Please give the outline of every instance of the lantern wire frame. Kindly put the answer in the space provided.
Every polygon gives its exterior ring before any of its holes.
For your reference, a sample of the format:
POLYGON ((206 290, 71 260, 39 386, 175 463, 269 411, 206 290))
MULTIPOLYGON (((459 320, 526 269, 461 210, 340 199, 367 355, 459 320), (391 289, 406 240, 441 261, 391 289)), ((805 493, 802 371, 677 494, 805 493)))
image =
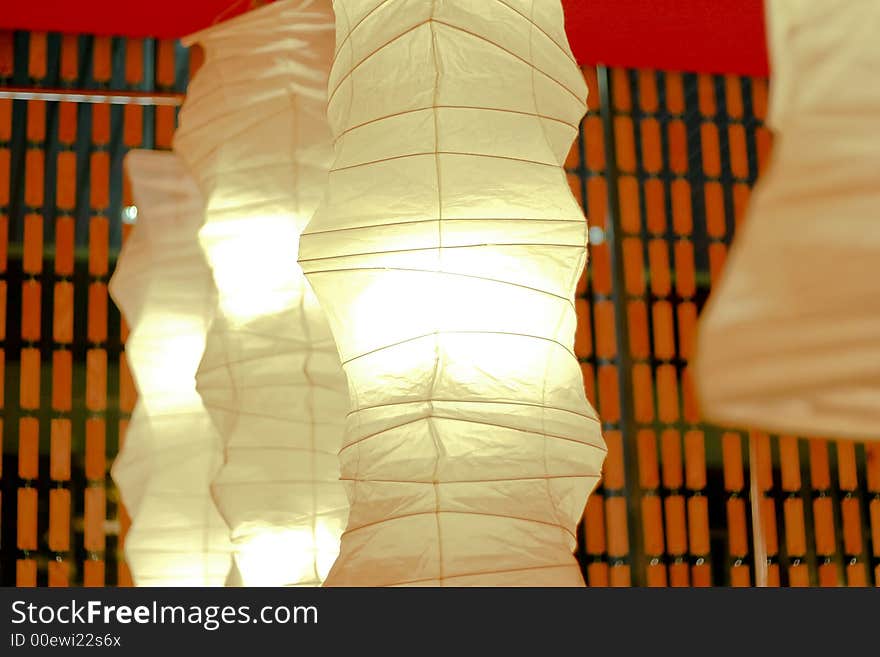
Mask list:
POLYGON ((352 408, 339 461, 352 508, 340 552, 326 585, 584 585, 573 551, 577 526, 588 495, 598 481, 606 451, 598 418, 585 396, 581 370, 573 352, 575 287, 586 262, 587 223, 566 182, 563 165, 585 110, 587 88, 566 40, 561 3, 515 0, 479 3, 463 0, 336 0, 337 46, 330 77, 328 114, 336 142, 326 196, 302 236, 299 261, 327 313, 349 382, 352 408))
POLYGON ((326 87, 333 46, 333 15, 329 0, 282 0, 198 33, 184 42, 203 46, 206 59, 188 89, 173 145, 198 181, 206 202, 205 222, 199 235, 219 292, 218 308, 197 377, 198 389, 224 440, 225 462, 211 486, 220 511, 229 524, 240 582, 245 585, 320 585, 336 556, 348 509, 336 459, 349 402, 346 383, 327 322, 296 261, 299 236, 320 199, 333 152, 326 116, 326 87))

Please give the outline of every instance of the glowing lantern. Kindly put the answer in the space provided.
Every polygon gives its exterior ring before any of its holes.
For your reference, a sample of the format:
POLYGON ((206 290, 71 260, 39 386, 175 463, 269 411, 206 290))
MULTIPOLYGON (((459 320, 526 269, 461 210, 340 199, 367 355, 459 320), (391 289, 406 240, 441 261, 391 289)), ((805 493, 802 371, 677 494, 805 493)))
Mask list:
POLYGON ((585 110, 586 86, 568 47, 560 2, 474 2, 470 0, 336 0, 337 48, 329 84, 329 118, 336 142, 327 195, 300 240, 300 262, 329 318, 349 382, 352 406, 340 460, 352 510, 337 560, 326 585, 584 585, 574 556, 575 530, 589 492, 597 483, 605 452, 598 421, 584 394, 581 370, 573 353, 575 286, 586 262, 587 225, 561 168, 585 110))
POLYGON ((346 383, 326 320, 296 262, 299 235, 320 200, 332 155, 331 137, 326 119, 326 91, 334 34, 330 1, 290 0, 277 2, 190 37, 205 48, 206 61, 190 85, 174 144, 197 178, 206 203, 206 220, 199 236, 219 291, 219 304, 196 385, 225 442, 225 463, 213 484, 215 499, 230 527, 238 570, 244 585, 320 585, 337 554, 348 507, 339 473, 337 456, 348 406, 346 383))
POLYGON ((109 288, 131 329, 126 346, 126 355, 139 395, 121 450, 111 472, 133 521, 125 543, 125 554, 136 586, 223 586, 231 563, 227 527, 215 507, 208 487, 222 460, 219 436, 196 391, 194 376, 204 349, 206 332, 216 303, 213 282, 196 236, 203 217, 202 201, 197 187, 178 158, 173 154, 134 150, 125 160, 140 218, 124 246, 109 288))
POLYGON ((744 226, 739 229, 723 278, 712 294, 700 324, 696 376, 704 413, 714 421, 783 432, 876 439, 880 404, 880 301, 875 286, 880 277, 880 234, 876 225, 880 196, 877 180, 880 154, 876 139, 880 93, 873 76, 880 48, 873 34, 880 21, 880 5, 870 1, 818 3, 772 0, 767 4, 773 77, 769 120, 777 132, 772 161, 756 187, 744 226))

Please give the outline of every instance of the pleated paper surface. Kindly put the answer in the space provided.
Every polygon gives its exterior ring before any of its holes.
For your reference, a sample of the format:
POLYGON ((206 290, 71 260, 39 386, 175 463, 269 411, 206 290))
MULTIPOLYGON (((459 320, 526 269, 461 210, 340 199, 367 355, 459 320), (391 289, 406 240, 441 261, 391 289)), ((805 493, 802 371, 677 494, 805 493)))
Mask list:
POLYGON ((125 352, 139 395, 122 447, 111 471, 133 522, 125 543, 125 554, 136 586, 223 586, 231 564, 227 529, 212 500, 209 485, 222 460, 220 438, 196 390, 194 376, 204 350, 208 326, 214 310, 216 295, 209 270, 196 237, 204 215, 199 189, 175 154, 135 150, 127 156, 126 163, 139 213, 137 224, 125 244, 109 289, 131 329, 125 352))
POLYGON ((219 292, 218 311, 208 337, 206 353, 198 374, 198 388, 224 440, 226 460, 213 486, 220 510, 230 525, 241 582, 246 585, 320 585, 337 553, 348 507, 339 475, 337 456, 348 406, 346 383, 327 322, 296 261, 299 236, 322 196, 333 147, 326 117, 326 87, 333 46, 333 17, 329 1, 285 0, 192 36, 205 50, 205 63, 189 86, 174 145, 198 180, 206 205, 206 220, 199 235, 219 292))
POLYGON ((777 0, 768 3, 774 77, 769 118, 778 134, 771 164, 755 190, 747 219, 734 244, 726 274, 710 300, 701 322, 697 375, 704 410, 711 420, 775 431, 876 439, 880 405, 880 301, 875 286, 880 277, 880 233, 877 229, 877 213, 880 206, 878 119, 880 89, 874 79, 880 48, 874 34, 880 26, 880 5, 870 1, 811 3, 777 0))
POLYGON ((463 0, 336 0, 337 52, 329 83, 329 116, 337 144, 327 194, 302 238, 299 259, 329 317, 349 381, 353 408, 340 458, 352 508, 340 555, 326 583, 336 585, 583 585, 573 554, 576 526, 590 490, 596 485, 605 452, 598 419, 585 397, 581 370, 573 351, 575 286, 586 261, 587 222, 569 189, 562 167, 585 110, 586 86, 567 45, 560 2, 474 2, 463 0))

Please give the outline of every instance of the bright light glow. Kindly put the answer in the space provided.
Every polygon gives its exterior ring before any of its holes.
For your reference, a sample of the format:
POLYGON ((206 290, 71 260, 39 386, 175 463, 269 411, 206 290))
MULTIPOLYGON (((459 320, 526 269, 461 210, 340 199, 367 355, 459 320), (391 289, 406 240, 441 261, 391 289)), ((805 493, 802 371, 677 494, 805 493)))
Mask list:
MULTIPOLYGON (((348 327, 345 344, 340 345, 344 362, 388 345, 438 334, 463 335, 482 333, 494 334, 495 338, 474 347, 484 356, 491 354, 511 375, 514 368, 525 376, 532 376, 542 369, 543 360, 534 361, 532 357, 543 358, 543 347, 537 351, 527 347, 529 336, 543 336, 547 334, 562 345, 573 330, 572 318, 563 314, 553 298, 539 295, 536 299, 533 290, 459 275, 426 271, 383 272, 361 276, 360 280, 369 282, 364 287, 352 281, 352 286, 333 291, 346 314, 333 315, 335 321, 348 327), (524 344, 517 350, 519 358, 510 358, 510 338, 518 339, 524 344), (547 320, 555 315, 560 318, 548 332, 547 320), (523 315, 524 304, 531 306, 532 312, 523 315)), ((404 352, 389 348, 383 356, 388 364, 404 352)), ((466 358, 471 354, 463 343, 460 356, 466 358)))
POLYGON ((238 574, 245 585, 320 585, 337 552, 348 508, 336 458, 349 405, 346 383, 327 322, 296 261, 300 234, 321 198, 331 156, 331 136, 326 120, 326 89, 333 42, 333 15, 329 0, 280 0, 227 22, 217 24, 187 40, 204 48, 205 61, 190 85, 174 145, 198 180, 206 203, 205 222, 198 235, 218 288, 219 302, 197 377, 197 387, 223 439, 225 462, 212 483, 212 492, 234 539, 238 574))
POLYGON ((200 241, 209 259, 219 293, 220 311, 225 319, 235 326, 242 326, 260 317, 278 313, 300 304, 304 291, 302 275, 291 261, 291 253, 296 253, 303 220, 291 214, 268 216, 243 212, 231 220, 214 223, 212 218, 200 233, 200 241))
POLYGON ((127 238, 109 286, 111 294, 130 326, 125 354, 139 397, 111 472, 133 521, 123 547, 136 586, 223 586, 231 564, 228 531, 211 498, 209 485, 221 462, 220 439, 195 388, 195 374, 205 348, 207 328, 214 309, 215 293, 209 270, 198 244, 197 233, 204 212, 198 189, 178 158, 172 153, 132 151, 124 162, 143 215, 127 238))
POLYGON ((559 0, 528 3, 461 0, 335 0, 338 51, 330 77, 329 118, 337 141, 325 198, 300 239, 300 262, 329 320, 348 378, 353 404, 340 457, 342 478, 347 482, 351 510, 339 557, 325 580, 327 585, 507 585, 580 586, 584 583, 571 549, 588 494, 598 481, 605 452, 598 419, 586 399, 580 366, 573 353, 575 288, 586 261, 587 224, 565 180, 563 165, 586 107, 584 80, 567 47, 559 0))
POLYGON ((238 567, 242 574, 242 585, 247 586, 276 586, 297 585, 302 582, 323 581, 337 556, 339 548, 339 527, 329 528, 319 521, 313 531, 306 528, 288 529, 270 526, 260 526, 243 530, 245 535, 235 540, 238 567))

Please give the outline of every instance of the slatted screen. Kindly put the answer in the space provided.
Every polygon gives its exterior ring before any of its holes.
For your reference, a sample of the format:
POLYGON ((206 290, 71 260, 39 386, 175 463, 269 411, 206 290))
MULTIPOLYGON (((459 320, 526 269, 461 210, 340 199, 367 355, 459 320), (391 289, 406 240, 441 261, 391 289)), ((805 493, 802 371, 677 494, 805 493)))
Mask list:
MULTIPOLYGON (((120 559, 121 535, 128 524, 107 473, 136 396, 121 350, 126 331, 108 297, 107 284, 124 235, 123 210, 131 201, 123 181, 122 156, 131 147, 169 148, 176 118, 173 107, 0 100, 0 217, 2 221, 2 283, 4 372, 2 502, 0 523, 0 582, 22 586, 105 585, 130 583, 130 577, 120 559)), ((188 53, 176 43, 47 34, 0 33, 0 86, 140 90, 183 90, 188 74, 188 53)))
POLYGON ((697 316, 724 266, 727 249, 747 206, 750 190, 768 159, 773 139, 763 123, 767 108, 768 81, 738 77, 605 69, 584 71, 592 90, 601 92, 584 123, 581 142, 568 163, 573 190, 580 194, 593 227, 592 272, 581 288, 577 351, 583 362, 588 392, 598 405, 610 447, 602 494, 591 501, 585 515, 583 556, 590 585, 747 586, 754 583, 748 463, 751 446, 761 499, 771 585, 863 585, 880 583, 880 445, 761 434, 705 425, 698 414, 689 368, 697 316))
MULTIPOLYGON (((609 452, 603 483, 586 508, 578 551, 589 586, 750 585, 753 581, 748 449, 754 450, 770 560, 771 585, 858 585, 880 583, 880 448, 850 442, 764 435, 705 425, 699 417, 688 373, 697 314, 723 267, 727 249, 772 142, 762 123, 767 104, 767 82, 755 78, 585 68, 591 96, 581 135, 567 162, 569 182, 591 220, 591 264, 578 289, 576 346, 588 393, 602 416, 609 452)), ((3 456, 0 477, 0 585, 130 585, 121 552, 128 520, 107 474, 137 397, 122 352, 127 330, 108 297, 106 285, 129 226, 124 219, 131 201, 121 164, 129 148, 170 148, 175 108, 0 100, 0 390, 3 456)), ((197 62, 176 42, 0 32, 0 86, 182 91, 197 62)))

